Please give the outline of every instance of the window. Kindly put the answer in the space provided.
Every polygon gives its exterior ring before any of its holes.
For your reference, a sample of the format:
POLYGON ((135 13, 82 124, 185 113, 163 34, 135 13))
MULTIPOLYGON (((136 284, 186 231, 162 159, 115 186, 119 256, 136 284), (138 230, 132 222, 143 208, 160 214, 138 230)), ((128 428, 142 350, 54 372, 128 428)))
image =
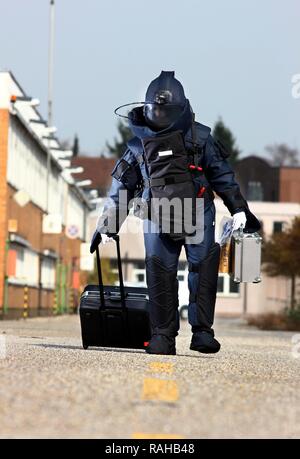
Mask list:
POLYGON ((118 264, 116 259, 110 259, 110 269, 115 270, 119 269, 118 268, 118 264))
POLYGON ((233 281, 233 280, 230 276, 229 281, 229 293, 234 293, 239 294, 240 290, 240 284, 237 283, 233 281))
POLYGON ((248 200, 257 201, 262 201, 263 199, 263 190, 261 182, 255 181, 250 181, 248 182, 247 193, 247 198, 248 200))
POLYGON ((217 288, 217 292, 219 292, 223 293, 224 289, 224 278, 223 276, 219 276, 218 279, 217 288))
POLYGON ((146 280, 145 270, 143 269, 138 269, 134 268, 133 271, 133 282, 140 284, 145 284, 146 280))
POLYGON ((55 287, 55 282, 56 264, 56 260, 52 258, 43 257, 41 265, 41 278, 42 288, 54 289, 55 287))
POLYGON ((11 248, 15 250, 17 254, 16 259, 16 272, 15 276, 9 278, 10 281, 20 284, 32 286, 38 286, 39 278, 39 257, 37 253, 26 247, 22 246, 18 244, 12 244, 11 248))
POLYGON ((227 274, 219 274, 218 281, 217 290, 217 294, 221 296, 231 296, 229 297, 239 296, 240 292, 240 284, 234 282, 232 278, 227 274))
POLYGON ((185 261, 179 261, 178 266, 178 270, 181 271, 185 271, 185 270, 187 266, 187 262, 185 261))
POLYGON ((274 221, 273 224, 273 233, 279 233, 283 231, 283 228, 284 222, 278 221, 274 221))
POLYGON ((179 261, 178 263, 177 278, 178 282, 186 282, 188 274, 187 267, 188 266, 186 261, 179 261))
POLYGON ((144 260, 140 260, 142 261, 138 261, 134 262, 134 268, 137 269, 145 269, 145 264, 144 260))
POLYGON ((136 278, 137 282, 142 283, 145 281, 145 274, 143 273, 138 273, 137 275, 136 273, 136 278))
POLYGON ((134 260, 131 265, 132 265, 132 280, 133 282, 138 284, 141 286, 145 286, 146 282, 145 264, 145 260, 134 260))

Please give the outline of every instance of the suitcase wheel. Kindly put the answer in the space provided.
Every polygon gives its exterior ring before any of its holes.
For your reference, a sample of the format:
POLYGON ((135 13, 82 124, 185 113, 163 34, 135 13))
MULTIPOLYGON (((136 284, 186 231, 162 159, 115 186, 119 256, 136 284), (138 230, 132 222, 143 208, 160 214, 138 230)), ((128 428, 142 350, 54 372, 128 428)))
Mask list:
POLYGON ((86 350, 88 349, 88 345, 87 344, 83 344, 83 349, 86 350))

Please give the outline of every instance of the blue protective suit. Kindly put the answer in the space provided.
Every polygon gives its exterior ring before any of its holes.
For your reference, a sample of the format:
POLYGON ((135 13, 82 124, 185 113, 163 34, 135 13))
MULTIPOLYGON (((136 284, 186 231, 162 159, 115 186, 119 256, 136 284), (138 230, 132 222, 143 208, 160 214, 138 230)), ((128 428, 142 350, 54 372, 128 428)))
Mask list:
MULTIPOLYGON (((215 220, 214 191, 222 198, 231 215, 239 211, 246 211, 248 231, 259 229, 259 223, 249 209, 247 203, 241 194, 232 169, 226 158, 223 146, 216 142, 210 133, 212 129, 202 124, 193 122, 191 107, 187 99, 182 114, 169 128, 158 132, 151 130, 145 122, 141 108, 134 109, 130 114, 130 126, 134 136, 128 143, 126 151, 116 164, 112 173, 112 183, 109 196, 112 200, 105 208, 98 227, 98 232, 109 233, 111 229, 107 226, 107 217, 114 202, 116 212, 120 212, 119 194, 120 190, 128 190, 128 202, 139 192, 144 202, 151 201, 151 187, 145 185, 149 180, 147 165, 144 160, 142 139, 178 130, 182 131, 187 152, 192 150, 198 165, 202 167, 204 173, 196 173, 193 178, 196 190, 205 187, 204 200, 204 240, 198 244, 185 244, 185 241, 174 241, 165 234, 144 231, 144 237, 146 253, 146 269, 151 311, 152 328, 154 333, 176 336, 178 329, 178 319, 176 315, 178 304, 178 295, 177 268, 182 245, 184 245, 189 266, 188 284, 190 293, 188 316, 193 331, 207 331, 213 335, 212 329, 217 285, 219 254, 219 246, 215 242, 215 220)), ((116 230, 117 232, 128 211, 123 204, 123 217, 119 219, 116 230)), ((148 219, 144 223, 145 229, 153 224, 148 219)))

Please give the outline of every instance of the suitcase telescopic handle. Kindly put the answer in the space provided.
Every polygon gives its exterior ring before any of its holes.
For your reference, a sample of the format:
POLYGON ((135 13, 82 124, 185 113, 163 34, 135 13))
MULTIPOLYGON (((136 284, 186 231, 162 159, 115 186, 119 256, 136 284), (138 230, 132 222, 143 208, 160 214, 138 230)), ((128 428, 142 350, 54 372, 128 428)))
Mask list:
POLYGON ((100 295, 101 304, 104 308, 105 305, 104 294, 103 282, 101 265, 99 249, 99 246, 97 246, 96 249, 96 258, 97 268, 98 280, 100 295))
MULTIPOLYGON (((126 309, 125 298, 125 291, 123 279, 122 268, 120 249, 120 244, 119 235, 112 235, 114 236, 110 236, 116 241, 117 254, 118 274, 119 278, 120 290, 121 304, 123 309, 126 309)), ((104 291, 101 264, 99 246, 97 246, 96 251, 96 257, 98 277, 99 288, 100 294, 101 304, 105 307, 104 291)))
POLYGON ((122 266, 121 260, 120 245, 120 240, 119 235, 114 235, 113 238, 115 240, 116 244, 117 252, 117 256, 118 270, 119 278, 120 290, 121 302, 124 309, 126 308, 125 301, 125 291, 123 279, 122 266))

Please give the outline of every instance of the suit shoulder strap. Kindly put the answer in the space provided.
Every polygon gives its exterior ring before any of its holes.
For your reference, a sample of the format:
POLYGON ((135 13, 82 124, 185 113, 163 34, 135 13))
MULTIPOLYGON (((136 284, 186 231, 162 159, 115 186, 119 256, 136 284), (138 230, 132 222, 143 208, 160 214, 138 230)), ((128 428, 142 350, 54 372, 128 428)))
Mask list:
POLYGON ((196 143, 200 145, 202 148, 206 143, 208 138, 211 132, 211 128, 210 128, 207 126, 197 122, 194 122, 193 124, 193 128, 194 130, 196 143))
POLYGON ((186 141, 188 145, 192 147, 193 146, 197 148, 202 148, 204 147, 211 132, 210 128, 204 125, 194 121, 191 127, 186 136, 186 141))
POLYGON ((187 134, 185 139, 187 146, 193 153, 194 163, 197 167, 201 163, 202 155, 205 145, 210 134, 211 130, 210 128, 200 123, 193 121, 191 128, 187 134))

